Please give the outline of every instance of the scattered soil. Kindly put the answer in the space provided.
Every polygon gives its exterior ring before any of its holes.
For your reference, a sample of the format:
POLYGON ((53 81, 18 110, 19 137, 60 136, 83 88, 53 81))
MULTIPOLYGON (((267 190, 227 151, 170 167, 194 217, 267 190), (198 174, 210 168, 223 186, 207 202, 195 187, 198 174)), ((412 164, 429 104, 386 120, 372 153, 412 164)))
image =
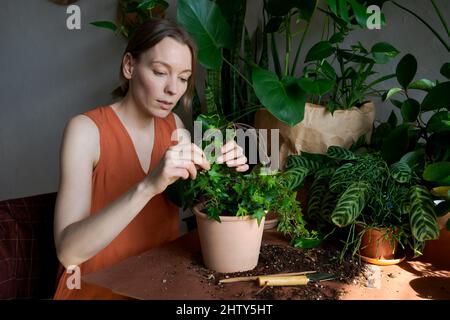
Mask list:
MULTIPOLYGON (((322 273, 328 273, 335 276, 334 282, 347 283, 361 283, 365 281, 363 273, 364 269, 364 265, 357 259, 352 259, 350 255, 346 256, 343 261, 339 261, 339 249, 331 247, 324 247, 305 250, 288 246, 284 246, 269 244, 262 244, 258 264, 256 268, 250 271, 243 272, 222 274, 205 268, 202 261, 201 256, 196 256, 191 266, 198 272, 199 272, 208 284, 219 290, 230 284, 219 284, 220 279, 235 277, 263 275, 307 271, 314 271, 322 273)), ((251 299, 266 299, 270 300, 281 299, 288 300, 292 299, 313 300, 321 300, 325 299, 338 300, 341 292, 324 282, 314 283, 310 282, 308 285, 300 286, 271 287, 259 288, 251 292, 251 295, 245 294, 245 297, 251 299)))

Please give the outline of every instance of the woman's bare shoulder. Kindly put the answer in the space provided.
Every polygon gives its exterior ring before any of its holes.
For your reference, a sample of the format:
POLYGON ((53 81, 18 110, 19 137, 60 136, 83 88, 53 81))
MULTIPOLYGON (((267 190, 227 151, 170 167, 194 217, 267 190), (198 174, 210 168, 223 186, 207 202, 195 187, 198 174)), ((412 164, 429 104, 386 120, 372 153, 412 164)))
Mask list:
POLYGON ((96 163, 99 157, 100 145, 100 136, 98 128, 94 121, 86 115, 81 114, 75 116, 69 120, 66 126, 64 133, 64 137, 63 142, 66 148, 73 149, 80 151, 86 152, 92 160, 96 163))

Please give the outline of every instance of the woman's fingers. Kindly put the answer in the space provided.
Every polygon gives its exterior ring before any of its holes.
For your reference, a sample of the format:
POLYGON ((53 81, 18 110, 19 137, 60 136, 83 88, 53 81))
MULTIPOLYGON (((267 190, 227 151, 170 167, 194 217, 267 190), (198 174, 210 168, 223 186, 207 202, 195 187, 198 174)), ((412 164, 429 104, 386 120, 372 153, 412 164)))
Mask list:
POLYGON ((202 150, 196 145, 192 143, 187 143, 183 144, 179 144, 168 149, 172 159, 176 159, 189 160, 193 162, 194 164, 199 166, 206 170, 210 170, 210 165, 205 156, 202 150))
POLYGON ((244 156, 238 158, 237 159, 226 161, 227 166, 230 167, 234 167, 246 164, 247 160, 248 159, 244 156))
POLYGON ((239 172, 244 172, 248 170, 249 169, 249 165, 247 164, 242 165, 237 167, 236 168, 235 170, 239 172))
POLYGON ((232 140, 222 147, 222 155, 217 158, 217 162, 220 163, 226 162, 227 163, 233 160, 241 159, 240 161, 244 158, 246 162, 246 159, 243 153, 243 149, 238 145, 236 143, 234 140, 232 140))
POLYGON ((170 171, 174 169, 183 169, 187 171, 188 173, 188 178, 190 175, 191 179, 195 179, 197 175, 197 170, 193 162, 189 160, 179 159, 172 159, 170 162, 171 166, 168 168, 169 172, 169 174, 173 174, 170 171))

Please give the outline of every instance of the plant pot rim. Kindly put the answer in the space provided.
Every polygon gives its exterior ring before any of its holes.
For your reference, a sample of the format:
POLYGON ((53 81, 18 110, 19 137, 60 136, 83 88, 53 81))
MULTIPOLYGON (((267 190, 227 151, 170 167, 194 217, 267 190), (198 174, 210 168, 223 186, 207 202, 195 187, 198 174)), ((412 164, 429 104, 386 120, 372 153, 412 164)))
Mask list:
MULTIPOLYGON (((256 220, 256 218, 252 218, 249 214, 245 216, 220 216, 221 223, 222 222, 235 222, 251 220, 256 220)), ((212 220, 208 218, 207 214, 203 213, 202 210, 204 209, 204 205, 205 204, 201 203, 194 206, 193 207, 193 211, 196 216, 202 219, 208 220, 212 220)), ((265 216, 262 218, 265 219, 265 216)))
POLYGON ((393 233, 397 233, 400 228, 401 227, 395 226, 384 227, 378 226, 373 226, 367 225, 365 226, 359 223, 356 224, 356 228, 358 231, 367 230, 373 230, 381 232, 386 232, 384 231, 391 230, 395 232, 393 233))

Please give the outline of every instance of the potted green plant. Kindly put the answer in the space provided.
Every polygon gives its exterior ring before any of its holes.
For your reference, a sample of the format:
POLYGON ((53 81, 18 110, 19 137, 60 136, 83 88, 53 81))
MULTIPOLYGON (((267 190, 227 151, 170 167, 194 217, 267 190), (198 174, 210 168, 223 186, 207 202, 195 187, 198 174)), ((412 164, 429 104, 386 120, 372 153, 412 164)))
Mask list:
MULTIPOLYGON (((211 170, 199 172, 195 180, 180 180, 168 188, 167 193, 171 200, 184 208, 191 207, 195 213, 204 261, 205 265, 209 268, 221 272, 235 272, 253 269, 257 264, 264 225, 266 215, 270 212, 277 212, 279 219, 278 230, 291 239, 302 239, 300 245, 305 247, 317 239, 317 233, 313 231, 308 231, 303 220, 300 204, 296 199, 296 189, 304 173, 301 169, 281 171, 274 171, 258 164, 247 174, 239 173, 223 164, 215 164, 215 154, 211 146, 219 149, 223 143, 215 139, 210 143, 209 137, 216 136, 215 129, 221 132, 220 136, 225 136, 225 130, 236 126, 219 117, 201 115, 197 120, 202 122, 202 126, 208 130, 204 139, 202 146, 211 165, 211 170)), ((228 140, 234 138, 233 133, 227 130, 228 140)))
POLYGON ((136 29, 145 21, 154 17, 164 17, 165 11, 170 5, 164 0, 118 0, 117 17, 116 21, 99 21, 91 22, 92 25, 102 28, 105 28, 113 31, 116 33, 121 35, 127 39, 131 38, 136 29))
MULTIPOLYGON (((287 169, 302 168, 308 171, 308 175, 314 176, 315 180, 311 188, 308 206, 308 217, 315 219, 318 223, 326 226, 332 225, 345 229, 346 237, 342 257, 348 249, 352 247, 352 253, 360 253, 364 246, 361 242, 367 232, 372 229, 382 230, 382 236, 372 236, 378 246, 384 242, 388 242, 391 253, 395 250, 397 241, 402 248, 411 248, 416 256, 421 254, 425 241, 437 238, 439 233, 433 200, 429 192, 421 183, 421 178, 412 171, 404 160, 390 165, 383 159, 379 153, 362 149, 358 153, 335 146, 331 146, 327 151, 327 155, 316 155, 304 154, 300 156, 289 156, 287 163, 287 169)), ((375 258, 383 256, 380 251, 375 258)))

